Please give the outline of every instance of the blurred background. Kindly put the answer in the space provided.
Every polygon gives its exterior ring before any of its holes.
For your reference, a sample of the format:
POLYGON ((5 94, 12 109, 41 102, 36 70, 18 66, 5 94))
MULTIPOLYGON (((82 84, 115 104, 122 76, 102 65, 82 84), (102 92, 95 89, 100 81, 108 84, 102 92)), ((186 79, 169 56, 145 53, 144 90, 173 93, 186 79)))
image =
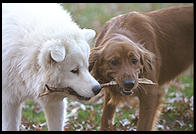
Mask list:
POLYGON ((74 20, 83 28, 86 28, 84 27, 95 29, 98 34, 100 30, 106 21, 107 21, 111 18, 118 15, 127 13, 133 11, 143 12, 150 11, 167 7, 173 6, 177 6, 191 4, 189 3, 62 3, 63 7, 68 10, 71 14, 74 20))
MULTIPOLYGON (((193 101, 193 68, 191 67, 190 69, 168 84, 168 85, 163 88, 167 92, 165 96, 164 106, 160 120, 157 124, 158 130, 163 131, 176 131, 180 130, 187 131, 193 131, 194 126, 193 101)), ((63 7, 68 10, 71 14, 75 22, 79 24, 81 28, 91 28, 95 30, 99 33, 105 22, 111 18, 115 16, 133 11, 144 12, 173 6, 186 5, 191 3, 62 3, 63 7)), ((96 102, 90 105, 80 103, 72 100, 68 98, 67 109, 67 120, 65 124, 64 131, 88 131, 90 130, 95 131, 100 129, 100 122, 102 111, 103 101, 103 97, 96 102)), ((23 106, 22 121, 21 130, 33 130, 40 131, 47 130, 45 118, 40 105, 28 99, 23 106)), ((123 131, 135 131, 138 118, 138 104, 139 104, 137 99, 133 99, 130 103, 122 104, 116 111, 116 116, 114 120, 116 130, 123 131)))

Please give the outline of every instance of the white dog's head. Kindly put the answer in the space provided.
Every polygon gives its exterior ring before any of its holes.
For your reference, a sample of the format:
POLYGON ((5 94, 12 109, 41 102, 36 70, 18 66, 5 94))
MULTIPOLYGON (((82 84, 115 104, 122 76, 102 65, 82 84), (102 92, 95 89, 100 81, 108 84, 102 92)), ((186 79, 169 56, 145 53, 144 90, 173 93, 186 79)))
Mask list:
POLYGON ((38 63, 41 67, 42 72, 44 72, 43 75, 43 80, 45 80, 45 84, 46 84, 50 87, 60 88, 64 88, 68 87, 72 89, 72 91, 70 91, 65 95, 73 99, 81 101, 85 101, 98 94, 101 89, 101 87, 97 81, 92 77, 88 70, 89 63, 88 62, 89 55, 90 51, 90 48, 88 43, 93 39, 95 35, 95 31, 90 29, 81 29, 77 35, 69 35, 70 39, 58 39, 48 40, 44 43, 43 48, 42 48, 38 57, 38 63))

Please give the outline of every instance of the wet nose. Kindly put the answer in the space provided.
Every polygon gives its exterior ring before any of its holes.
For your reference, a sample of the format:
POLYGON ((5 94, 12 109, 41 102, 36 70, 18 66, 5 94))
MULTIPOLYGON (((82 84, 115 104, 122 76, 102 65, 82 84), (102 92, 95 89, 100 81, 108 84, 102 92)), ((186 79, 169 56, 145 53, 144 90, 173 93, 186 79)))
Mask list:
POLYGON ((101 90, 101 85, 97 85, 93 87, 92 90, 95 95, 97 95, 101 90))
POLYGON ((135 80, 127 79, 126 79, 122 81, 124 82, 123 83, 126 89, 127 88, 132 89, 133 88, 135 84, 135 80))

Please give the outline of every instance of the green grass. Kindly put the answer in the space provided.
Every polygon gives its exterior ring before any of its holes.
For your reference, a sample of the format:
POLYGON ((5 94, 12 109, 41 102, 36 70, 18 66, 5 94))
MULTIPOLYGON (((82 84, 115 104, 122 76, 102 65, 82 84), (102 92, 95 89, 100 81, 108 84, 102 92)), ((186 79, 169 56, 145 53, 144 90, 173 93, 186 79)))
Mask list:
POLYGON ((182 75, 180 79, 181 79, 182 83, 186 84, 190 84, 186 87, 185 88, 185 89, 181 91, 186 95, 184 96, 187 96, 188 98, 192 97, 193 93, 193 90, 190 89, 193 89, 193 78, 191 77, 184 76, 182 75))
POLYGON ((39 121, 37 122, 44 123, 45 121, 45 120, 43 112, 38 113, 34 112, 33 111, 34 103, 31 101, 26 101, 25 105, 29 107, 30 108, 25 108, 27 109, 23 110, 22 115, 27 117, 27 120, 30 120, 34 122, 35 121, 39 121))
MULTIPOLYGON (((36 104, 32 101, 31 100, 27 100, 25 103, 25 107, 23 107, 22 116, 22 123, 26 124, 26 126, 30 126, 30 129, 33 130, 34 130, 34 127, 32 127, 33 124, 39 126, 39 124, 45 123, 46 122, 44 114, 41 110, 38 104, 36 104), (37 109, 38 111, 35 110, 37 109)), ((47 127, 45 126, 41 128, 42 131, 47 130, 47 127)))

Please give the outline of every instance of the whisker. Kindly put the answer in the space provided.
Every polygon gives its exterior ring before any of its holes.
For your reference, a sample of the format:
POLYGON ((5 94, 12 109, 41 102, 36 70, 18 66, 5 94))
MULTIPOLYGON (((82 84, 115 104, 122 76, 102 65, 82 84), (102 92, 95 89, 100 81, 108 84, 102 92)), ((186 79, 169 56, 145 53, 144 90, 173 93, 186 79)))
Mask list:
POLYGON ((138 84, 139 89, 141 89, 141 91, 145 93, 146 96, 147 94, 147 93, 143 86, 140 84, 138 84))
POLYGON ((142 88, 141 90, 141 85, 138 85, 138 90, 139 94, 143 95, 142 94, 142 90, 141 92, 142 88))
POLYGON ((145 93, 146 96, 147 94, 147 92, 143 86, 141 84, 141 86, 145 93))

